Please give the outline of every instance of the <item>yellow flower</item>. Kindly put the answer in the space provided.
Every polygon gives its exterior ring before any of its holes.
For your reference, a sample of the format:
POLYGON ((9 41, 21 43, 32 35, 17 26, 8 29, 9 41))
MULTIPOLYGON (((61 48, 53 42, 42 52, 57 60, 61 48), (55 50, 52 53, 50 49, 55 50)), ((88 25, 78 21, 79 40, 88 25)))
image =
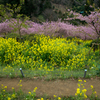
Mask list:
POLYGON ((11 100, 10 96, 9 98, 8 96, 8 100, 11 100))
POLYGON ((27 92, 30 94, 31 96, 31 92, 27 92))
POLYGON ((84 96, 85 100, 87 97, 87 95, 85 93, 84 96))
POLYGON ((21 79, 19 83, 23 82, 22 81, 21 79))
POLYGON ((12 94, 12 97, 15 98, 17 96, 14 94, 12 94))
POLYGON ((54 95, 52 95, 56 98, 58 96, 54 95))
POLYGON ((0 85, 3 86, 3 84, 0 85))
POLYGON ((96 94, 98 92, 95 91, 94 93, 96 94))
POLYGON ((86 82, 86 80, 83 81, 86 82))
POLYGON ((91 85, 91 89, 93 89, 93 85, 91 85))
POLYGON ((14 88, 15 87, 12 87, 12 91, 14 88))
POLYGON ((3 84, 1 84, 1 87, 3 87, 3 84))
POLYGON ((83 93, 80 93, 80 97, 82 94, 83 93))
POLYGON ((80 94, 80 90, 81 89, 77 88, 77 94, 80 94))
POLYGON ((74 94, 77 95, 77 93, 74 94))
POLYGON ((78 87, 80 87, 80 84, 78 84, 78 87))
POLYGON ((94 91, 93 94, 96 94, 96 91, 94 91))
POLYGON ((34 92, 36 92, 37 88, 36 86, 33 91, 34 92))
POLYGON ((82 84, 81 84, 82 86, 84 85, 82 84))
POLYGON ((44 100, 42 97, 41 100, 44 100))
POLYGON ((59 98, 58 96, 58 100, 61 100, 60 96, 59 98))
POLYGON ((3 90, 4 92, 6 91, 4 90, 3 90))
POLYGON ((87 93, 85 92, 88 90, 84 89, 82 91, 83 93, 87 93))
POLYGON ((22 87, 22 84, 20 84, 20 87, 22 87))
POLYGON ((82 80, 79 80, 77 81, 82 82, 82 80))
POLYGON ((7 87, 8 86, 3 87, 6 89, 7 87))

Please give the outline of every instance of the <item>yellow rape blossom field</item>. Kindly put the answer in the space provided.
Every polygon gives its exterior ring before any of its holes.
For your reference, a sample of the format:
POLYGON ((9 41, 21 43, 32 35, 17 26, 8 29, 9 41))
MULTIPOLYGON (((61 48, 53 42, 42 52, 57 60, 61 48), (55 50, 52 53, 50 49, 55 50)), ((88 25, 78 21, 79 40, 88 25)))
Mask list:
POLYGON ((21 67, 24 69, 30 69, 32 70, 37 69, 42 70, 40 69, 49 70, 55 70, 53 69, 58 68, 61 70, 69 70, 69 71, 73 70, 77 70, 86 68, 86 64, 90 70, 93 66, 95 68, 96 66, 94 58, 95 58, 95 52, 94 54, 92 50, 91 52, 91 56, 88 56, 88 53, 90 49, 90 47, 86 47, 85 45, 92 41, 85 41, 78 39, 67 40, 63 38, 51 39, 50 39, 49 35, 48 37, 40 35, 42 36, 38 39, 36 40, 40 42, 39 44, 38 44, 33 41, 32 40, 31 45, 30 47, 29 41, 25 41, 24 43, 20 43, 16 41, 16 39, 9 38, 7 39, 0 38, 0 63, 1 65, 5 65, 9 67, 10 64, 10 67, 21 67), (80 45, 78 45, 78 42, 80 42, 80 45))
MULTIPOLYGON (((58 79, 77 78, 88 78, 95 77, 99 75, 100 75, 99 70, 100 61, 99 50, 94 51, 92 49, 89 55, 90 48, 91 50, 90 44, 92 40, 84 40, 86 41, 76 38, 69 39, 67 38, 51 38, 48 36, 41 35, 39 36, 35 35, 35 40, 32 41, 26 40, 22 42, 18 42, 15 38, 0 38, 0 77, 15 78, 21 78, 25 77, 26 78, 38 79, 53 80, 58 79), (83 70, 87 70, 87 74, 85 71, 83 70)), ((7 86, 3 86, 3 83, 1 86, 1 92, 0 99, 3 100, 86 100, 99 100, 96 93, 93 88, 92 83, 90 89, 92 90, 92 94, 91 99, 87 99, 88 97, 86 93, 87 91, 88 90, 84 88, 84 83, 86 83, 85 79, 83 84, 81 79, 80 81, 79 79, 78 87, 74 96, 74 97, 62 97, 54 95, 51 99, 51 97, 47 98, 40 98, 36 97, 36 93, 37 87, 35 87, 33 91, 29 91, 28 94, 24 94, 22 90, 21 89, 22 87, 21 80, 18 85, 19 87, 19 91, 15 93, 15 90, 12 86, 13 93, 9 94, 7 90, 7 86), (1 98, 5 98, 6 99, 1 99, 1 98)))

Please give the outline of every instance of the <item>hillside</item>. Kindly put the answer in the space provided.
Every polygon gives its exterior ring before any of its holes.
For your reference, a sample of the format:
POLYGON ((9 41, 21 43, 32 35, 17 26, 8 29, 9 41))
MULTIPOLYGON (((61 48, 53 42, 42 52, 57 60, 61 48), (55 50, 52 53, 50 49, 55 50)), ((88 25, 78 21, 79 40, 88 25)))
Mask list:
MULTIPOLYGON (((100 7, 100 0, 25 0, 24 4, 22 4, 21 9, 19 13, 24 14, 31 18, 32 21, 39 22, 39 23, 44 22, 48 20, 49 21, 57 21, 59 17, 61 20, 62 18, 62 20, 68 16, 68 9, 70 9, 76 12, 81 13, 79 12, 84 11, 84 15, 87 15, 91 12, 89 11, 94 11, 92 10, 94 9, 89 6, 94 4, 92 3, 95 3, 95 7, 100 7)), ((14 13, 13 17, 16 17, 16 7, 14 7, 14 4, 17 4, 18 7, 20 4, 20 0, 13 0, 13 1, 11 0, 7 1, 9 0, 2 1, 4 0, 0 0, 0 4, 2 4, 6 6, 8 5, 6 5, 7 3, 11 4, 11 7, 9 8, 13 9, 14 13)))

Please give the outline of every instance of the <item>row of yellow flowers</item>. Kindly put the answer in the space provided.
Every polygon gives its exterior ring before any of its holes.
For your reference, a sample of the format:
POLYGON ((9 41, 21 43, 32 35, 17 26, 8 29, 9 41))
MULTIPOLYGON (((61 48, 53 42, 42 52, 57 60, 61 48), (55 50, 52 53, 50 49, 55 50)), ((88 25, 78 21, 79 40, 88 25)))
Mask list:
POLYGON ((50 39, 49 35, 48 37, 44 36, 41 35, 41 37, 37 37, 37 41, 40 41, 40 44, 38 44, 33 41, 31 42, 32 46, 31 47, 29 41, 25 41, 24 43, 20 43, 15 40, 17 39, 11 39, 13 38, 6 39, 0 38, 0 63, 3 64, 11 64, 13 66, 24 66, 22 67, 26 69, 28 68, 33 69, 37 68, 44 69, 49 69, 53 70, 54 69, 53 66, 57 66, 64 70, 67 69, 67 70, 82 69, 85 67, 85 66, 87 62, 87 66, 96 67, 96 66, 94 63, 96 62, 92 59, 94 55, 90 56, 92 57, 87 57, 88 52, 90 48, 88 47, 86 47, 83 45, 92 41, 86 41, 86 42, 82 40, 78 39, 67 40, 63 38, 51 39, 50 39), (81 43, 79 46, 77 42, 74 41, 82 42, 81 43), (48 66, 49 64, 49 68, 48 66))
MULTIPOLYGON (((82 80, 78 80, 78 87, 76 91, 75 96, 73 96, 75 100, 84 100, 88 98, 87 94, 85 93, 89 90, 87 89, 85 89, 84 85, 86 82, 86 81, 85 79, 82 83, 82 80)), ((0 97, 0 99, 5 100, 12 100, 16 99, 18 95, 17 92, 16 93, 14 87, 12 87, 13 93, 10 94, 6 92, 7 86, 3 86, 3 84, 1 84, 1 89, 0 94, 1 92, 0 97)), ((36 93, 37 87, 35 87, 33 91, 29 91, 27 96, 24 96, 23 100, 35 100, 33 99, 38 100, 45 100, 45 99, 41 97, 42 98, 38 99, 40 98, 36 99, 36 93)), ((97 98, 97 94, 93 87, 93 85, 91 85, 90 88, 92 91, 92 95, 91 93, 92 100, 95 100, 93 99, 97 98)), ((18 85, 20 88, 19 87, 20 91, 20 94, 22 94, 22 89, 21 91, 22 83, 21 85, 22 80, 21 79, 18 85)), ((54 99, 52 100, 64 100, 60 97, 57 97, 56 95, 53 95, 54 99)), ((48 99, 50 98, 46 99, 46 100, 50 100, 48 99)))

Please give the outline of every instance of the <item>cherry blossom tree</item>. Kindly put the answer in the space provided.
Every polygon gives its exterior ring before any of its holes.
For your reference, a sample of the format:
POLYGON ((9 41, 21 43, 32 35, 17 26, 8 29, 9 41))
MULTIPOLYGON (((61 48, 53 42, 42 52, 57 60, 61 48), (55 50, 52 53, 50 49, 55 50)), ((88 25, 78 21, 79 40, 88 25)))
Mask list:
MULTIPOLYGON (((86 27, 91 27, 90 28, 94 31, 91 31, 95 34, 93 35, 97 37, 97 41, 100 37, 100 13, 97 9, 97 12, 96 9, 93 13, 92 11, 91 14, 87 16, 84 16, 78 13, 73 12, 74 17, 72 18, 68 18, 65 20, 79 19, 82 21, 86 21, 87 23, 86 27)), ((80 31, 82 31, 84 30, 84 34, 86 34, 91 35, 92 33, 91 34, 87 33, 85 33, 86 30, 83 29, 85 28, 83 25, 84 28, 81 30, 80 28, 80 31)), ((89 31, 89 30, 88 29, 88 31, 89 31)))

